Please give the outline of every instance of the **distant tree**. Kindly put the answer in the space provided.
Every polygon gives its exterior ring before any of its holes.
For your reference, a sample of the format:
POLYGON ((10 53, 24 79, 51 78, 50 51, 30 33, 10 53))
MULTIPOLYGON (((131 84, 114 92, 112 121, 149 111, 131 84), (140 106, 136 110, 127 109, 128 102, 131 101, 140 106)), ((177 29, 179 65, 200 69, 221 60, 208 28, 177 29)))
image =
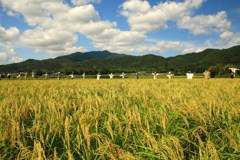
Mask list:
POLYGON ((195 69, 196 74, 197 73, 201 73, 205 71, 205 67, 204 67, 200 65, 198 65, 195 69))
POLYGON ((41 70, 35 70, 31 72, 34 72, 36 76, 41 76, 45 73, 41 70))
POLYGON ((217 77, 219 73, 220 67, 220 65, 215 65, 217 66, 210 66, 208 69, 209 72, 210 70, 211 76, 212 78, 217 77))
POLYGON ((222 67, 219 69, 219 71, 218 76, 221 77, 230 77, 231 70, 230 72, 229 68, 234 67, 233 65, 226 65, 222 67))

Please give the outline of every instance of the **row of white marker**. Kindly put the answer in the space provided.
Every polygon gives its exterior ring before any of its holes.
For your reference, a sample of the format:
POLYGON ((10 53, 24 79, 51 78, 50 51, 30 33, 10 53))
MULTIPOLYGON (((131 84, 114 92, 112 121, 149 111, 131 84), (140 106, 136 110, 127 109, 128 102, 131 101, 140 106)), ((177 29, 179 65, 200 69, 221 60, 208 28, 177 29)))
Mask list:
MULTIPOLYGON (((209 71, 205 70, 205 72, 203 72, 204 77, 205 79, 209 79, 211 74, 209 71)), ((240 70, 237 68, 229 68, 232 72, 233 79, 235 76, 235 74, 237 70, 240 70)), ((194 74, 192 73, 186 73, 187 79, 193 79, 194 74)), ((167 79, 173 79, 171 78, 175 75, 170 72, 169 71, 167 75, 165 75, 169 78, 167 79)), ((153 74, 152 72, 153 78, 153 79, 157 79, 157 76, 160 75, 159 73, 155 72, 153 74)), ((120 73, 120 77, 123 79, 124 79, 126 75, 123 71, 121 75, 120 73)), ((59 72, 55 73, 57 74, 57 79, 61 79, 60 78, 61 73, 59 72)), ((21 79, 21 75, 24 73, 19 73, 16 78, 19 79, 21 79)), ((114 75, 113 73, 110 73, 109 76, 110 79, 113 79, 114 75)), ((42 75, 44 76, 46 80, 47 79, 49 74, 47 73, 46 73, 44 74, 42 75)), ((97 75, 97 80, 99 80, 101 76, 101 75, 99 72, 97 75)), ((74 74, 70 74, 69 76, 72 80, 75 76, 74 74)), ((35 78, 35 74, 36 73, 32 72, 32 78, 35 78)), ((82 75, 82 78, 85 78, 86 74, 84 72, 82 75)), ((8 72, 7 77, 11 77, 11 74, 9 73, 8 72)), ((136 77, 138 80, 138 72, 136 72, 136 77)), ((25 72, 25 79, 28 75, 27 72, 26 74, 25 72)), ((1 79, 1 75, 0 73, 0 77, 1 79)))

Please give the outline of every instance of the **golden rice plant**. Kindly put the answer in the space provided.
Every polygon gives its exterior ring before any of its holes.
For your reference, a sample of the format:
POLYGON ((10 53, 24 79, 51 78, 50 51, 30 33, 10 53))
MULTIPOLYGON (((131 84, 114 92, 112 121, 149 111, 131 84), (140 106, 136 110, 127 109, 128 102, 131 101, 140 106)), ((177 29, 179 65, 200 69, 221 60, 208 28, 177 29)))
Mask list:
POLYGON ((116 79, 112 80, 104 79, 98 81, 94 79, 56 80, 0 80, 0 159, 125 159, 217 159, 240 159, 240 79, 197 79, 189 80, 176 78, 171 80, 163 79, 138 79, 116 79))

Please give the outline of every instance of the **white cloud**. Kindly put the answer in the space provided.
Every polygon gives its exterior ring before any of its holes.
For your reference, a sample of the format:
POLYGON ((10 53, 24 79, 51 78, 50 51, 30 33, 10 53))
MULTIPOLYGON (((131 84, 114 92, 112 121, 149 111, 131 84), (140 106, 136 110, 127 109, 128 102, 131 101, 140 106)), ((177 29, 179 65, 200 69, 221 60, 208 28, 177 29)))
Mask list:
POLYGON ((183 50, 183 49, 185 45, 183 43, 176 41, 160 41, 158 42, 157 43, 157 47, 162 48, 164 48, 172 50, 176 50, 180 51, 183 50))
POLYGON ((228 40, 226 41, 230 40, 233 35, 233 33, 229 31, 225 31, 227 32, 223 32, 220 36, 223 40, 228 40))
POLYGON ((11 48, 13 44, 17 43, 19 37, 20 31, 15 27, 11 27, 8 29, 3 28, 5 27, 0 26, 0 64, 5 64, 19 62, 23 60, 22 58, 18 57, 18 56, 15 51, 15 50, 11 48))
POLYGON ((143 41, 146 37, 145 35, 139 32, 133 31, 122 31, 118 29, 109 28, 98 34, 94 35, 90 35, 89 39, 90 38, 93 39, 95 47, 100 49, 103 50, 108 50, 110 51, 123 53, 124 52, 128 52, 128 49, 137 44, 143 41))
POLYGON ((0 26, 0 43, 4 44, 8 44, 14 42, 16 42, 18 40, 20 32, 16 27, 10 27, 9 29, 5 29, 5 28, 0 26))
MULTIPOLYGON (((204 49, 200 47, 188 42, 174 41, 155 40, 149 39, 145 36, 141 37, 139 34, 139 40, 138 38, 134 39, 126 39, 125 45, 120 39, 120 44, 113 40, 111 41, 105 41, 103 38, 103 43, 100 41, 96 43, 96 47, 100 48, 103 50, 107 50, 119 53, 143 54, 161 54, 163 55, 167 53, 173 52, 177 52, 180 54, 182 54, 194 52, 198 52, 203 50, 204 49)), ((125 35, 121 35, 120 37, 125 37, 125 35)), ((112 33, 112 30, 108 31, 112 33)), ((138 34, 140 33, 138 32, 134 32, 138 34)), ((118 35, 115 33, 114 31, 115 35, 118 35)))
POLYGON ((161 29, 165 29, 169 26, 166 25, 167 21, 176 21, 187 15, 190 15, 193 9, 200 7, 204 0, 186 0, 183 2, 176 3, 178 2, 170 1, 162 2, 152 7, 150 5, 147 1, 139 0, 128 0, 121 5, 121 14, 126 17, 131 28, 131 30, 134 30, 144 32, 149 32, 156 31, 161 29))
POLYGON ((77 51, 84 51, 86 50, 82 47, 75 47, 75 44, 78 38, 73 33, 66 30, 56 30, 52 28, 51 29, 47 29, 41 28, 40 27, 33 30, 28 30, 24 32, 21 38, 21 42, 25 45, 29 47, 34 48, 35 52, 46 52, 55 57, 60 55, 72 53, 77 51))
POLYGON ((72 8, 70 8, 65 12, 66 11, 56 14, 54 18, 56 18, 53 20, 57 21, 63 25, 66 23, 82 24, 86 24, 86 23, 99 21, 99 15, 98 13, 93 6, 89 4, 90 5, 79 6, 72 8))
POLYGON ((168 29, 168 24, 167 26, 168 21, 176 22, 179 29, 187 29, 194 35, 207 34, 211 34, 215 32, 220 33, 225 32, 229 30, 231 26, 231 22, 227 18, 227 14, 224 10, 213 15, 198 15, 194 16, 193 11, 201 6, 205 0, 186 0, 182 2, 171 1, 161 2, 154 6, 150 6, 149 1, 137 0, 128 0, 122 4, 120 13, 127 18, 127 20, 131 28, 131 30, 145 33, 149 32, 158 31, 162 29, 168 29))
POLYGON ((134 52, 142 53, 144 54, 148 53, 163 54, 167 52, 176 51, 183 54, 193 52, 198 52, 203 50, 203 49, 199 47, 187 42, 173 41, 164 41, 154 40, 152 44, 146 44, 140 45, 131 50, 134 52))
POLYGON ((230 23, 227 19, 227 15, 225 11, 220 11, 222 12, 219 12, 215 15, 203 15, 192 17, 187 16, 180 20, 178 23, 179 28, 185 29, 189 29, 194 35, 203 34, 210 34, 214 32, 224 32, 229 30, 231 26, 231 21, 230 23))
POLYGON ((185 42, 171 41, 159 41, 152 43, 146 43, 148 40, 147 33, 169 28, 167 24, 170 21, 175 22, 180 29, 187 29, 195 35, 202 34, 209 34, 215 32, 221 34, 219 44, 227 41, 227 39, 232 42, 239 42, 238 38, 230 38, 234 36, 228 31, 232 24, 227 19, 227 13, 223 11, 213 15, 194 15, 193 11, 201 6, 205 0, 167 1, 151 6, 149 2, 145 0, 126 0, 120 7, 120 14, 126 17, 131 29, 130 31, 123 31, 117 28, 117 23, 112 21, 102 20, 98 12, 91 3, 100 3, 100 0, 72 0, 73 6, 70 5, 62 0, 23 0, 19 1, 13 0, 0 0, 2 4, 8 13, 13 16, 17 14, 22 15, 26 23, 32 28, 24 31, 23 30, 21 36, 19 30, 14 27, 7 29, 0 27, 0 43, 7 42, 11 43, 19 39, 23 47, 33 48, 37 52, 45 52, 54 57, 65 54, 69 54, 78 51, 85 51, 86 49, 81 46, 76 46, 77 42, 82 43, 78 36, 78 33, 86 37, 91 40, 94 47, 98 49, 106 50, 123 53, 163 53, 170 50, 186 53, 202 50, 201 48, 185 42))
POLYGON ((14 49, 8 48, 3 48, 1 49, 0 50, 0 64, 4 64, 15 63, 23 61, 24 59, 19 57, 16 53, 14 49))
POLYGON ((99 49, 108 49, 112 51, 128 51, 125 49, 142 41, 147 37, 145 35, 136 31, 122 31, 115 28, 117 26, 116 22, 104 21, 100 20, 99 14, 91 4, 76 6, 71 8, 71 7, 56 0, 52 2, 42 1, 38 1, 34 4, 35 0, 24 0, 20 3, 11 1, 12 3, 7 1, 5 2, 8 7, 12 7, 11 9, 22 14, 25 18, 29 25, 33 25, 35 28, 28 30, 24 31, 21 36, 20 40, 24 46, 32 48, 37 52, 46 52, 51 55, 55 57, 64 54, 68 54, 76 51, 77 49, 81 51, 85 51, 85 47, 76 47, 75 45, 78 40, 76 33, 80 33, 93 41, 94 46, 99 49), (31 7, 36 11, 34 12, 26 6, 21 5, 26 5, 27 1, 31 7))
POLYGON ((194 8, 199 8, 202 4, 204 2, 208 0, 185 0, 184 4, 189 7, 194 8))
POLYGON ((99 36, 99 35, 103 34, 104 31, 107 30, 111 29, 116 26, 116 23, 112 23, 107 21, 100 21, 96 22, 93 22, 87 23, 83 25, 78 24, 78 25, 74 26, 76 27, 75 30, 85 35, 90 38, 93 37, 99 36))
POLYGON ((23 0, 19 1, 9 0, 1 0, 3 5, 10 11, 19 13, 23 15, 26 21, 29 25, 34 26, 40 24, 44 21, 48 19, 50 17, 46 17, 47 14, 52 14, 48 12, 45 9, 43 4, 48 2, 49 4, 49 5, 54 3, 56 6, 60 3, 56 3, 60 1, 58 0, 54 0, 50 2, 47 1, 49 0, 23 0))
MULTIPOLYGON (((97 12, 92 5, 79 6, 71 8, 60 0, 55 0, 50 2, 46 0, 25 0, 17 2, 11 0, 9 1, 3 0, 3 4, 9 9, 22 14, 26 21, 29 25, 33 26, 33 29, 30 29, 23 32, 20 39, 22 46, 27 47, 33 48, 37 52, 45 52, 49 54, 53 57, 78 51, 83 51, 87 50, 83 47, 79 47, 75 46, 78 39, 76 35, 77 32, 82 33, 82 26, 85 26, 89 23, 99 23, 99 16, 97 12)), ((98 28, 98 25, 94 24, 95 28, 98 28)))
POLYGON ((223 32, 220 36, 221 39, 216 42, 216 45, 222 48, 226 48, 236 45, 240 45, 240 37, 239 39, 240 35, 238 34, 234 34, 233 32, 227 31, 225 32, 223 32))
POLYGON ((132 0, 130 0, 125 2, 120 6, 122 7, 122 11, 121 14, 127 17, 133 15, 131 14, 140 13, 146 13, 151 8, 150 4, 146 1, 132 0))
POLYGON ((75 5, 84 5, 92 3, 99 3, 102 1, 100 0, 71 0, 71 2, 75 5))

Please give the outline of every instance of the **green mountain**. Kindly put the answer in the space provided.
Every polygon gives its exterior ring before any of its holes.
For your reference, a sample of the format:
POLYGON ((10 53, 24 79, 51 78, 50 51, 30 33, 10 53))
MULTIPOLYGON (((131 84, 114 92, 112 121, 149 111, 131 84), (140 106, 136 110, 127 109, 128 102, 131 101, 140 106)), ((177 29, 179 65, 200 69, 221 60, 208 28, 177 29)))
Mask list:
POLYGON ((198 73, 202 72, 206 69, 211 69, 216 73, 227 68, 232 66, 235 67, 240 67, 240 46, 236 46, 226 49, 207 49, 201 52, 197 53, 190 53, 173 57, 164 58, 164 57, 154 55, 134 56, 127 55, 123 54, 112 53, 108 51, 95 51, 83 53, 78 52, 68 55, 58 57, 53 59, 39 60, 30 59, 23 62, 5 65, 0 65, 0 73, 27 72, 35 71, 39 74, 46 72, 54 72, 59 71, 63 72, 67 74, 73 72, 77 74, 80 73, 85 72, 94 74, 99 71, 103 73, 114 72, 129 72, 142 71, 153 72, 151 71, 164 72, 173 71, 177 74, 183 74, 190 70, 198 73))
POLYGON ((68 55, 62 56, 55 58, 57 60, 65 60, 76 61, 80 61, 92 59, 113 59, 123 57, 127 55, 122 54, 112 53, 106 50, 103 51, 93 51, 84 53, 78 52, 68 55))

